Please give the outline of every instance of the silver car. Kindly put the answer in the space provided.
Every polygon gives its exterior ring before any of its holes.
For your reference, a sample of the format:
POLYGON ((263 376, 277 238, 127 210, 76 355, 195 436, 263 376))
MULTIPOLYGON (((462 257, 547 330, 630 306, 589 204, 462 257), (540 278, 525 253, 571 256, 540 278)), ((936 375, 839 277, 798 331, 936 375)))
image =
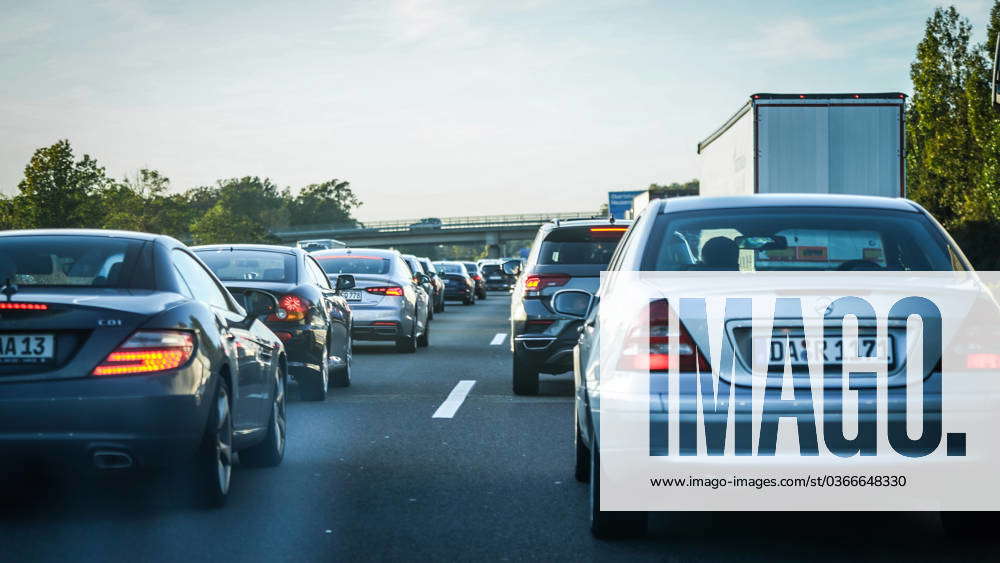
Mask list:
POLYGON ((427 347, 429 343, 429 298, 420 285, 426 282, 426 274, 414 273, 396 250, 347 248, 318 251, 313 254, 332 281, 340 274, 352 274, 355 279, 355 288, 341 292, 351 307, 353 321, 352 336, 355 341, 387 341, 396 343, 397 352, 412 353, 419 347, 427 347))

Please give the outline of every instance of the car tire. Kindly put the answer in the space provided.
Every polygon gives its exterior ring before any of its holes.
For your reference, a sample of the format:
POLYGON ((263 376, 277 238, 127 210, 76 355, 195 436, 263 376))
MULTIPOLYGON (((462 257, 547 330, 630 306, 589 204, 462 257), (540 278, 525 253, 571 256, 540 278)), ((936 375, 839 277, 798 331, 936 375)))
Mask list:
POLYGON ((427 321, 433 320, 434 316, 434 308, 433 304, 429 304, 428 307, 427 321))
POLYGON ((515 354, 512 359, 512 388, 515 395, 537 395, 539 390, 539 375, 538 371, 526 367, 515 354))
POLYGON ((320 374, 311 374, 306 377, 298 377, 301 398, 306 401, 319 402, 325 401, 327 397, 329 378, 328 354, 324 352, 323 357, 320 362, 321 370, 320 374))
POLYGON ((416 327, 414 326, 409 335, 404 335, 397 339, 396 344, 396 351, 400 353, 415 353, 417 349, 416 327))
POLYGON ((969 512, 957 511, 941 511, 940 517, 943 528, 948 536, 958 539, 979 540, 994 537, 998 526, 1000 526, 1000 512, 990 511, 969 512))
POLYGON ((583 483, 588 483, 590 479, 590 449, 583 441, 579 425, 577 422, 575 425, 575 444, 576 456, 574 476, 577 481, 583 483))
POLYGON ((463 299, 463 305, 469 306, 474 304, 474 299, 471 295, 470 297, 463 299))
POLYGON ((351 383, 351 367, 352 359, 351 344, 349 344, 348 354, 343 365, 333 369, 330 384, 335 387, 349 387, 351 383))
POLYGON ((429 336, 431 323, 427 321, 424 326, 424 331, 417 340, 418 347, 425 348, 429 346, 430 342, 429 336))
POLYGON ((268 431, 264 441, 240 452, 240 464, 252 467, 275 467, 281 464, 284 455, 286 442, 286 423, 285 378, 283 373, 280 373, 275 383, 274 396, 272 402, 271 416, 268 422, 268 431))
POLYGON ((209 508, 219 508, 224 506, 229 494, 234 456, 233 443, 233 426, 229 385, 225 379, 220 376, 218 387, 215 393, 202 442, 196 455, 191 470, 191 476, 195 503, 209 508))
POLYGON ((444 312, 445 308, 445 302, 443 298, 440 299, 440 300, 435 303, 435 311, 436 313, 440 313, 444 312))
POLYGON ((589 497, 591 529, 592 534, 599 539, 617 539, 639 537, 646 533, 648 518, 648 512, 613 512, 600 510, 600 461, 599 446, 595 443, 593 448, 591 448, 589 497))

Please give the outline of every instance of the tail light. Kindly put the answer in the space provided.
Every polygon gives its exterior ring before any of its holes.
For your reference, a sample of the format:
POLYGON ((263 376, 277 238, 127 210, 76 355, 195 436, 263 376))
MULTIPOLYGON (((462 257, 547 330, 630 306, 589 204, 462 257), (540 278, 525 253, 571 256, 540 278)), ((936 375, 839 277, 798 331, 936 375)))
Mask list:
POLYGON ((633 328, 626 339, 619 365, 620 369, 656 372, 665 372, 676 366, 679 372, 705 371, 711 368, 684 325, 678 320, 678 333, 670 333, 669 319, 672 313, 667 300, 655 300, 650 302, 648 309, 648 317, 640 322, 648 322, 648 327, 641 325, 633 328), (671 355, 670 344, 677 338, 677 355, 671 355), (644 339, 648 339, 648 356, 641 353, 644 339))
POLYGON ((404 295, 402 287, 398 286, 384 286, 380 287, 371 287, 365 288, 366 291, 373 294, 389 296, 400 296, 404 295))
POLYGON ((0 310, 48 310, 48 305, 43 303, 32 303, 10 302, 0 302, 0 310))
POLYGON ((544 289, 548 287, 556 287, 565 285, 569 281, 570 276, 566 274, 533 274, 527 276, 524 283, 527 296, 537 296, 544 289))
POLYGON ((966 355, 966 369, 983 369, 985 370, 1000 369, 1000 354, 990 353, 971 353, 966 355))
POLYGON ((482 279, 482 277, 478 274, 474 274, 473 276, 472 274, 472 279, 476 281, 481 281, 482 279))
POLYGON ((301 321, 305 319, 309 310, 310 305, 309 301, 296 295, 287 294, 278 299, 278 309, 267 317, 266 321, 282 321, 286 322, 297 321, 301 321))
POLYGON ((611 226, 607 227, 592 227, 589 229, 590 233, 590 238, 595 241, 600 240, 619 240, 627 229, 627 227, 619 226, 618 227, 611 226))
POLYGON ((105 358, 91 373, 95 376, 118 376, 155 373, 176 369, 186 364, 193 354, 194 348, 194 339, 192 333, 181 331, 137 331, 105 358))

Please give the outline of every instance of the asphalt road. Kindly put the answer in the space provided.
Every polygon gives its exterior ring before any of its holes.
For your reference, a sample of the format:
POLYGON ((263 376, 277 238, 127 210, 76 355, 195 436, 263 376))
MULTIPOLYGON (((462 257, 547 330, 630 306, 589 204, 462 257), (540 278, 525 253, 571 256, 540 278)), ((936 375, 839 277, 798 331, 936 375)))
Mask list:
POLYGON ((714 561, 731 560, 789 561, 898 560, 903 561, 998 560, 998 542, 973 544, 945 539, 935 514, 855 513, 757 513, 653 515, 648 538, 615 542, 593 540, 588 529, 586 488, 572 477, 572 376, 543 378, 540 397, 521 398, 511 395, 508 344, 492 345, 507 328, 508 297, 496 293, 472 307, 453 304, 432 323, 431 347, 406 356, 377 345, 358 346, 351 388, 334 390, 326 403, 293 402, 288 409, 289 442, 284 464, 274 469, 236 469, 230 501, 224 509, 212 511, 189 508, 162 491, 123 477, 102 480, 48 477, 4 484, 0 514, 0 561, 205 561, 488 560, 626 560, 714 561), (462 380, 476 381, 452 418, 431 418, 456 386, 462 380))

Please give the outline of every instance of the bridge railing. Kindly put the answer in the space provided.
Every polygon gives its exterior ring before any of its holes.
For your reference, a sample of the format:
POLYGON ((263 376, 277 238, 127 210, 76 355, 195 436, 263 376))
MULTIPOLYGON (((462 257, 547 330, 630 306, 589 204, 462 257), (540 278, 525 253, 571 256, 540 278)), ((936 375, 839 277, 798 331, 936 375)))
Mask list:
POLYGON ((338 225, 324 224, 304 225, 274 230, 273 234, 282 238, 289 238, 327 235, 331 236, 370 233, 380 233, 464 229, 487 229, 493 227, 510 227, 536 225, 555 219, 563 220, 596 217, 598 212, 566 212, 562 213, 545 213, 480 216, 466 216, 439 218, 440 224, 433 222, 425 222, 420 219, 412 219, 358 222, 358 225, 338 225))

